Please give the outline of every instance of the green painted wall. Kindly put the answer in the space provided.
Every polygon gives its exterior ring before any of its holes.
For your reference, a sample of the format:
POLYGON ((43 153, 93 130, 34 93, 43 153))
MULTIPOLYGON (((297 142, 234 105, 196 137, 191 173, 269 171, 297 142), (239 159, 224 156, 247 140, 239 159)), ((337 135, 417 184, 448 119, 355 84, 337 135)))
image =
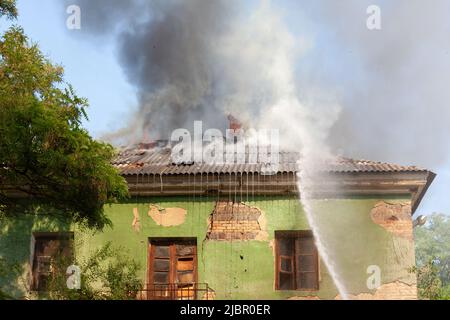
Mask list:
MULTIPOLYGON (((216 204, 213 198, 174 197, 164 198, 136 198, 127 203, 115 204, 107 207, 106 211, 113 223, 113 228, 108 228, 101 232, 83 231, 67 222, 57 221, 41 217, 30 217, 12 220, 0 220, 0 256, 11 262, 16 262, 23 266, 23 276, 27 271, 30 253, 30 245, 31 233, 35 231, 55 231, 70 230, 75 231, 76 253, 78 257, 86 257, 94 249, 109 241, 115 245, 127 248, 130 255, 141 264, 141 275, 144 282, 146 270, 148 237, 196 237, 198 246, 198 270, 199 282, 206 282, 214 291, 218 299, 283 299, 295 296, 317 295, 321 298, 333 299, 338 293, 323 261, 321 263, 321 277, 319 292, 279 291, 274 290, 275 273, 274 268, 273 239, 275 230, 309 230, 308 222, 297 199, 276 197, 253 197, 246 203, 262 210, 266 220, 267 241, 221 241, 205 240, 208 227, 208 218, 216 204), (167 227, 158 226, 147 214, 150 202, 165 207, 177 207, 187 209, 186 221, 181 226, 167 227), (139 233, 132 228, 133 208, 138 208, 141 226, 139 233)), ((368 275, 366 271, 368 266, 377 265, 381 268, 382 284, 398 280, 410 284, 415 282, 415 276, 407 271, 414 265, 414 253, 412 241, 394 236, 372 221, 369 214, 371 209, 381 199, 376 197, 355 197, 350 199, 318 200, 314 202, 314 219, 325 238, 321 239, 345 284, 347 291, 352 293, 371 292, 366 285, 368 275)), ((23 295, 23 287, 21 279, 13 276, 7 279, 0 279, 0 283, 7 284, 10 292, 17 296, 23 295)), ((409 201, 408 197, 384 198, 390 202, 409 201)))

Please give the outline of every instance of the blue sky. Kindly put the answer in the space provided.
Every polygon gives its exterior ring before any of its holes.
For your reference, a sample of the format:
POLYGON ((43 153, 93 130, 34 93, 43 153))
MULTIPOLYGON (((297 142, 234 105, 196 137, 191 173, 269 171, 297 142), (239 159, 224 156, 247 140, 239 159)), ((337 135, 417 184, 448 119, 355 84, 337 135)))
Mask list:
MULTIPOLYGON (((22 0, 18 2, 19 16, 18 24, 22 26, 31 40, 38 43, 42 51, 55 63, 61 64, 65 70, 65 80, 73 85, 79 95, 88 98, 90 105, 88 111, 89 121, 85 122, 86 127, 92 135, 98 137, 104 132, 120 127, 128 109, 135 107, 136 102, 133 88, 127 83, 121 69, 116 60, 113 46, 104 40, 99 46, 87 41, 81 41, 68 33, 75 32, 67 29, 65 23, 66 14, 64 8, 54 0, 42 0, 38 1, 22 0)), ((9 24, 2 18, 1 23, 2 29, 9 24)))
MULTIPOLYGON (((66 28, 65 22, 66 14, 63 6, 59 4, 57 0, 18 0, 19 16, 18 24, 24 27, 26 33, 31 39, 39 44, 41 49, 53 62, 61 64, 65 69, 66 80, 73 85, 79 95, 88 98, 90 105, 88 111, 89 121, 85 122, 85 126, 94 137, 100 137, 103 133, 110 132, 123 126, 132 110, 137 107, 134 88, 128 84, 125 76, 116 58, 115 48, 113 42, 106 39, 95 41, 83 41, 75 34, 76 30, 71 31, 66 28)), ((416 214, 428 214, 435 211, 450 214, 450 199, 447 186, 450 182, 450 164, 439 168, 434 168, 438 176, 418 210, 416 214)), ((331 82, 338 77, 344 81, 351 81, 345 76, 346 54, 339 54, 333 44, 333 37, 322 30, 315 30, 309 29, 309 36, 314 37, 315 46, 320 50, 315 50, 312 54, 332 55, 340 59, 341 63, 337 64, 331 59, 323 59, 330 62, 323 68, 330 68, 331 82)), ((298 22, 300 13, 295 1, 283 0, 279 2, 284 9, 288 23, 295 35, 299 35, 302 28, 312 27, 298 22)), ((4 30, 10 24, 4 19, 0 19, 0 29, 4 30)), ((314 57, 306 55, 303 67, 307 66, 308 60, 314 57)))

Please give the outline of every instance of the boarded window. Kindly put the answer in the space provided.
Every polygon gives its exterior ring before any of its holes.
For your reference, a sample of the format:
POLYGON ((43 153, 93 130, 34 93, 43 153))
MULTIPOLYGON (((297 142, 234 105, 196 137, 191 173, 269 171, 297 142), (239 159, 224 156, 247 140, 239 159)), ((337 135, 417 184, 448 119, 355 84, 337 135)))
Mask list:
POLYGON ((277 273, 276 286, 277 290, 319 290, 318 254, 311 231, 278 231, 275 233, 276 241, 276 275, 277 273))
POLYGON ((72 265, 73 251, 73 233, 34 233, 32 237, 32 256, 31 260, 32 266, 32 274, 31 289, 35 291, 46 291, 51 276, 58 272, 65 272, 65 267, 72 265))
POLYGON ((193 289, 197 280, 197 250, 196 239, 159 239, 150 239, 149 248, 149 260, 148 283, 149 287, 153 288, 153 295, 162 298, 176 298, 177 292, 186 292, 181 290, 186 289, 189 294, 194 293, 193 289))

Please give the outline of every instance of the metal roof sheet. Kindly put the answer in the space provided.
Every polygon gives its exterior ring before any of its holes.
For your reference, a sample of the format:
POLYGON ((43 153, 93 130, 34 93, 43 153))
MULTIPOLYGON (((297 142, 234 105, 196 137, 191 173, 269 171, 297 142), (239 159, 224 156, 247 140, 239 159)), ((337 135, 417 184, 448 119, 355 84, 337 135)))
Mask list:
MULTIPOLYGON (((225 174, 262 173, 264 164, 260 163, 251 163, 250 158, 255 155, 247 152, 241 156, 245 156, 245 163, 217 164, 198 163, 186 164, 173 164, 171 157, 171 153, 169 148, 156 148, 147 150, 141 149, 130 149, 121 151, 113 161, 113 165, 118 168, 122 175, 154 174, 159 175, 202 174, 225 174)), ((366 160, 358 160, 340 157, 334 161, 325 165, 325 171, 332 173, 371 173, 420 172, 427 172, 428 170, 414 166, 405 166, 381 162, 366 160)), ((279 154, 279 160, 278 173, 296 173, 299 169, 298 161, 300 157, 299 153, 282 151, 279 154)))

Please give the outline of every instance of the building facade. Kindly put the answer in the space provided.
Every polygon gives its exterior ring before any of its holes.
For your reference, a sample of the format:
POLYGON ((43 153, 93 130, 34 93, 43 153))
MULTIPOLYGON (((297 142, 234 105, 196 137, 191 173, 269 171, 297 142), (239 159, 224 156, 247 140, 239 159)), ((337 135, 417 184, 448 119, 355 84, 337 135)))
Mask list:
POLYGON ((47 217, 29 216, 13 220, 3 220, 0 229, 0 256, 6 260, 19 262, 23 269, 21 279, 2 279, 13 296, 24 297, 28 292, 43 289, 53 255, 68 247, 78 257, 87 257, 95 249, 108 242, 126 249, 141 266, 140 274, 145 290, 138 296, 143 299, 342 299, 336 285, 336 280, 344 286, 347 297, 353 299, 417 299, 416 275, 410 270, 415 264, 412 216, 435 175, 424 169, 373 162, 342 159, 329 165, 314 187, 309 213, 305 212, 299 200, 297 182, 298 154, 280 152, 281 165, 274 174, 265 174, 261 165, 240 165, 172 164, 169 150, 164 148, 125 150, 113 163, 128 181, 131 197, 127 202, 109 205, 104 209, 114 226, 98 233, 47 217))

